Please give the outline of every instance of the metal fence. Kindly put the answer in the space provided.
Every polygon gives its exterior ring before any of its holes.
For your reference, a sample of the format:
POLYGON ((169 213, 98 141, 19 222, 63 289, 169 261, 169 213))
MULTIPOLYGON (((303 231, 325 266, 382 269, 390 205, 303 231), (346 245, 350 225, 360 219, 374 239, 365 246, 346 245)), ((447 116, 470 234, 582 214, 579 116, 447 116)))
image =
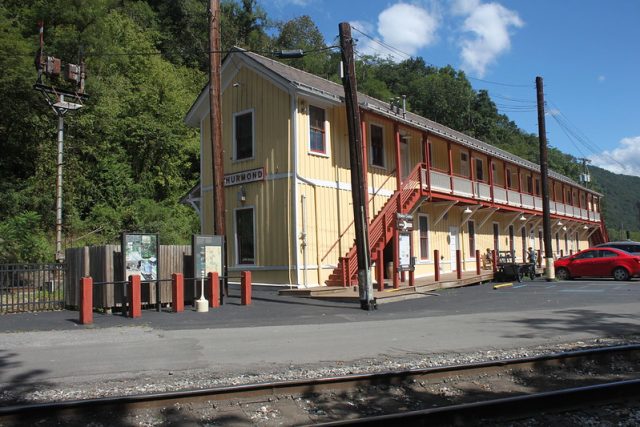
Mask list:
POLYGON ((0 314, 33 311, 56 310, 64 308, 64 290, 66 264, 0 264, 0 314))

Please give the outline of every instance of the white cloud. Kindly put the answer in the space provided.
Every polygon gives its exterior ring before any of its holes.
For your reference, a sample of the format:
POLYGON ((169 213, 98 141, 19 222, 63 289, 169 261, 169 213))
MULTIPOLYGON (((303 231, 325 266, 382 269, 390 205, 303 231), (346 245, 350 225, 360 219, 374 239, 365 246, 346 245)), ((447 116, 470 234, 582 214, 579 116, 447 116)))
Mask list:
POLYGON ((598 155, 592 156, 590 159, 594 165, 608 170, 615 173, 622 174, 640 176, 640 136, 622 138, 618 147, 610 151, 605 151, 598 155))
POLYGON ((466 33, 470 33, 468 37, 462 37, 460 44, 462 49, 461 54, 463 62, 461 67, 466 71, 475 73, 480 77, 484 76, 489 65, 495 62, 497 57, 510 49, 511 45, 511 39, 510 28, 521 28, 524 24, 516 12, 510 10, 497 3, 481 4, 479 0, 457 0, 452 7, 452 13, 466 17, 461 29, 466 33))
POLYGON ((438 25, 438 20, 434 14, 421 7, 411 4, 400 2, 389 7, 381 12, 378 17, 377 27, 374 32, 373 24, 365 22, 351 22, 353 26, 373 37, 380 43, 378 43, 356 33, 354 37, 359 40, 358 49, 359 53, 389 57, 396 61, 406 60, 410 56, 415 56, 420 49, 431 45, 435 42, 438 25), (385 44, 397 50, 390 49, 380 45, 385 44))
POLYGON ((598 82, 602 83, 603 82, 606 80, 606 76, 602 75, 599 75, 597 78, 598 82))
POLYGON ((280 7, 291 5, 302 7, 309 5, 312 1, 313 0, 275 0, 275 3, 280 7))

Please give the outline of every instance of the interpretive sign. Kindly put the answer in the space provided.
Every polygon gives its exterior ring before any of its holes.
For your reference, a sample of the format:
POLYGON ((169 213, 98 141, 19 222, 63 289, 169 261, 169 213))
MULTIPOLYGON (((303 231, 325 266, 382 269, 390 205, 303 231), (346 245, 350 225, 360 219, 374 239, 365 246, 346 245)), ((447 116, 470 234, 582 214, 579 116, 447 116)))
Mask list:
POLYGON ((399 233, 399 264, 400 270, 406 270, 410 269, 411 265, 410 263, 411 259, 411 255, 410 234, 406 233, 399 233))
POLYGON ((194 277, 200 279, 206 277, 207 273, 217 272, 221 277, 223 274, 223 254, 224 240, 223 236, 213 235, 193 235, 192 250, 194 262, 194 277))
POLYGON ((125 281, 131 275, 140 275, 142 281, 154 281, 158 279, 158 265, 159 243, 158 234, 129 233, 122 233, 122 245, 121 250, 123 255, 124 275, 125 281))

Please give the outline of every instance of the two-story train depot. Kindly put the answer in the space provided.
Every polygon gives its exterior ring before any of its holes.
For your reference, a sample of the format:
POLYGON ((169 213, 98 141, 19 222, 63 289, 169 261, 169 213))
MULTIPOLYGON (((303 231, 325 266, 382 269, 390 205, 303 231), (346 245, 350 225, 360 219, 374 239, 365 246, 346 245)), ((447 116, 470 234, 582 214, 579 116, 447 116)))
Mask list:
MULTIPOLYGON (((228 271, 251 270, 254 282, 305 287, 324 285, 346 286, 356 283, 357 264, 355 248, 348 140, 343 86, 251 52, 239 51, 228 54, 222 63, 222 123, 228 271)), ((528 247, 543 250, 540 166, 488 144, 424 118, 359 93, 368 197, 369 242, 375 271, 374 280, 398 281, 398 274, 388 275, 387 270, 397 271, 409 251, 416 278, 434 275, 434 250, 438 250, 443 272, 456 270, 456 251, 460 250, 462 271, 476 269, 476 250, 513 251, 522 262, 528 247), (413 224, 407 233, 402 228, 404 222, 413 224)), ((600 209, 602 195, 550 170, 548 183, 552 224, 552 243, 554 254, 574 252, 607 239, 600 209)), ((187 114, 186 123, 201 130, 201 181, 185 199, 199 212, 202 233, 214 234, 213 188, 208 89, 203 90, 187 114)))

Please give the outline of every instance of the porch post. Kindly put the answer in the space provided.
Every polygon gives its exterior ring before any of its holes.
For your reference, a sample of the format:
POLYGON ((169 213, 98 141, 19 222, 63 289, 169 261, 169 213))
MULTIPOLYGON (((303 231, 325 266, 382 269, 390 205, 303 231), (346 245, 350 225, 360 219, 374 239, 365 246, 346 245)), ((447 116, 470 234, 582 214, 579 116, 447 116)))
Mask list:
POLYGON ((489 179, 490 193, 490 197, 493 205, 494 203, 495 205, 494 196, 494 186, 493 165, 493 158, 489 156, 487 157, 488 163, 488 173, 489 179))
POLYGON ((453 163, 451 146, 451 142, 449 141, 447 142, 448 158, 449 173, 450 179, 450 184, 451 192, 453 193, 454 188, 453 169, 453 163))
POLYGON ((376 278, 378 286, 378 291, 384 291, 384 249, 378 249, 377 252, 376 274, 376 278))

